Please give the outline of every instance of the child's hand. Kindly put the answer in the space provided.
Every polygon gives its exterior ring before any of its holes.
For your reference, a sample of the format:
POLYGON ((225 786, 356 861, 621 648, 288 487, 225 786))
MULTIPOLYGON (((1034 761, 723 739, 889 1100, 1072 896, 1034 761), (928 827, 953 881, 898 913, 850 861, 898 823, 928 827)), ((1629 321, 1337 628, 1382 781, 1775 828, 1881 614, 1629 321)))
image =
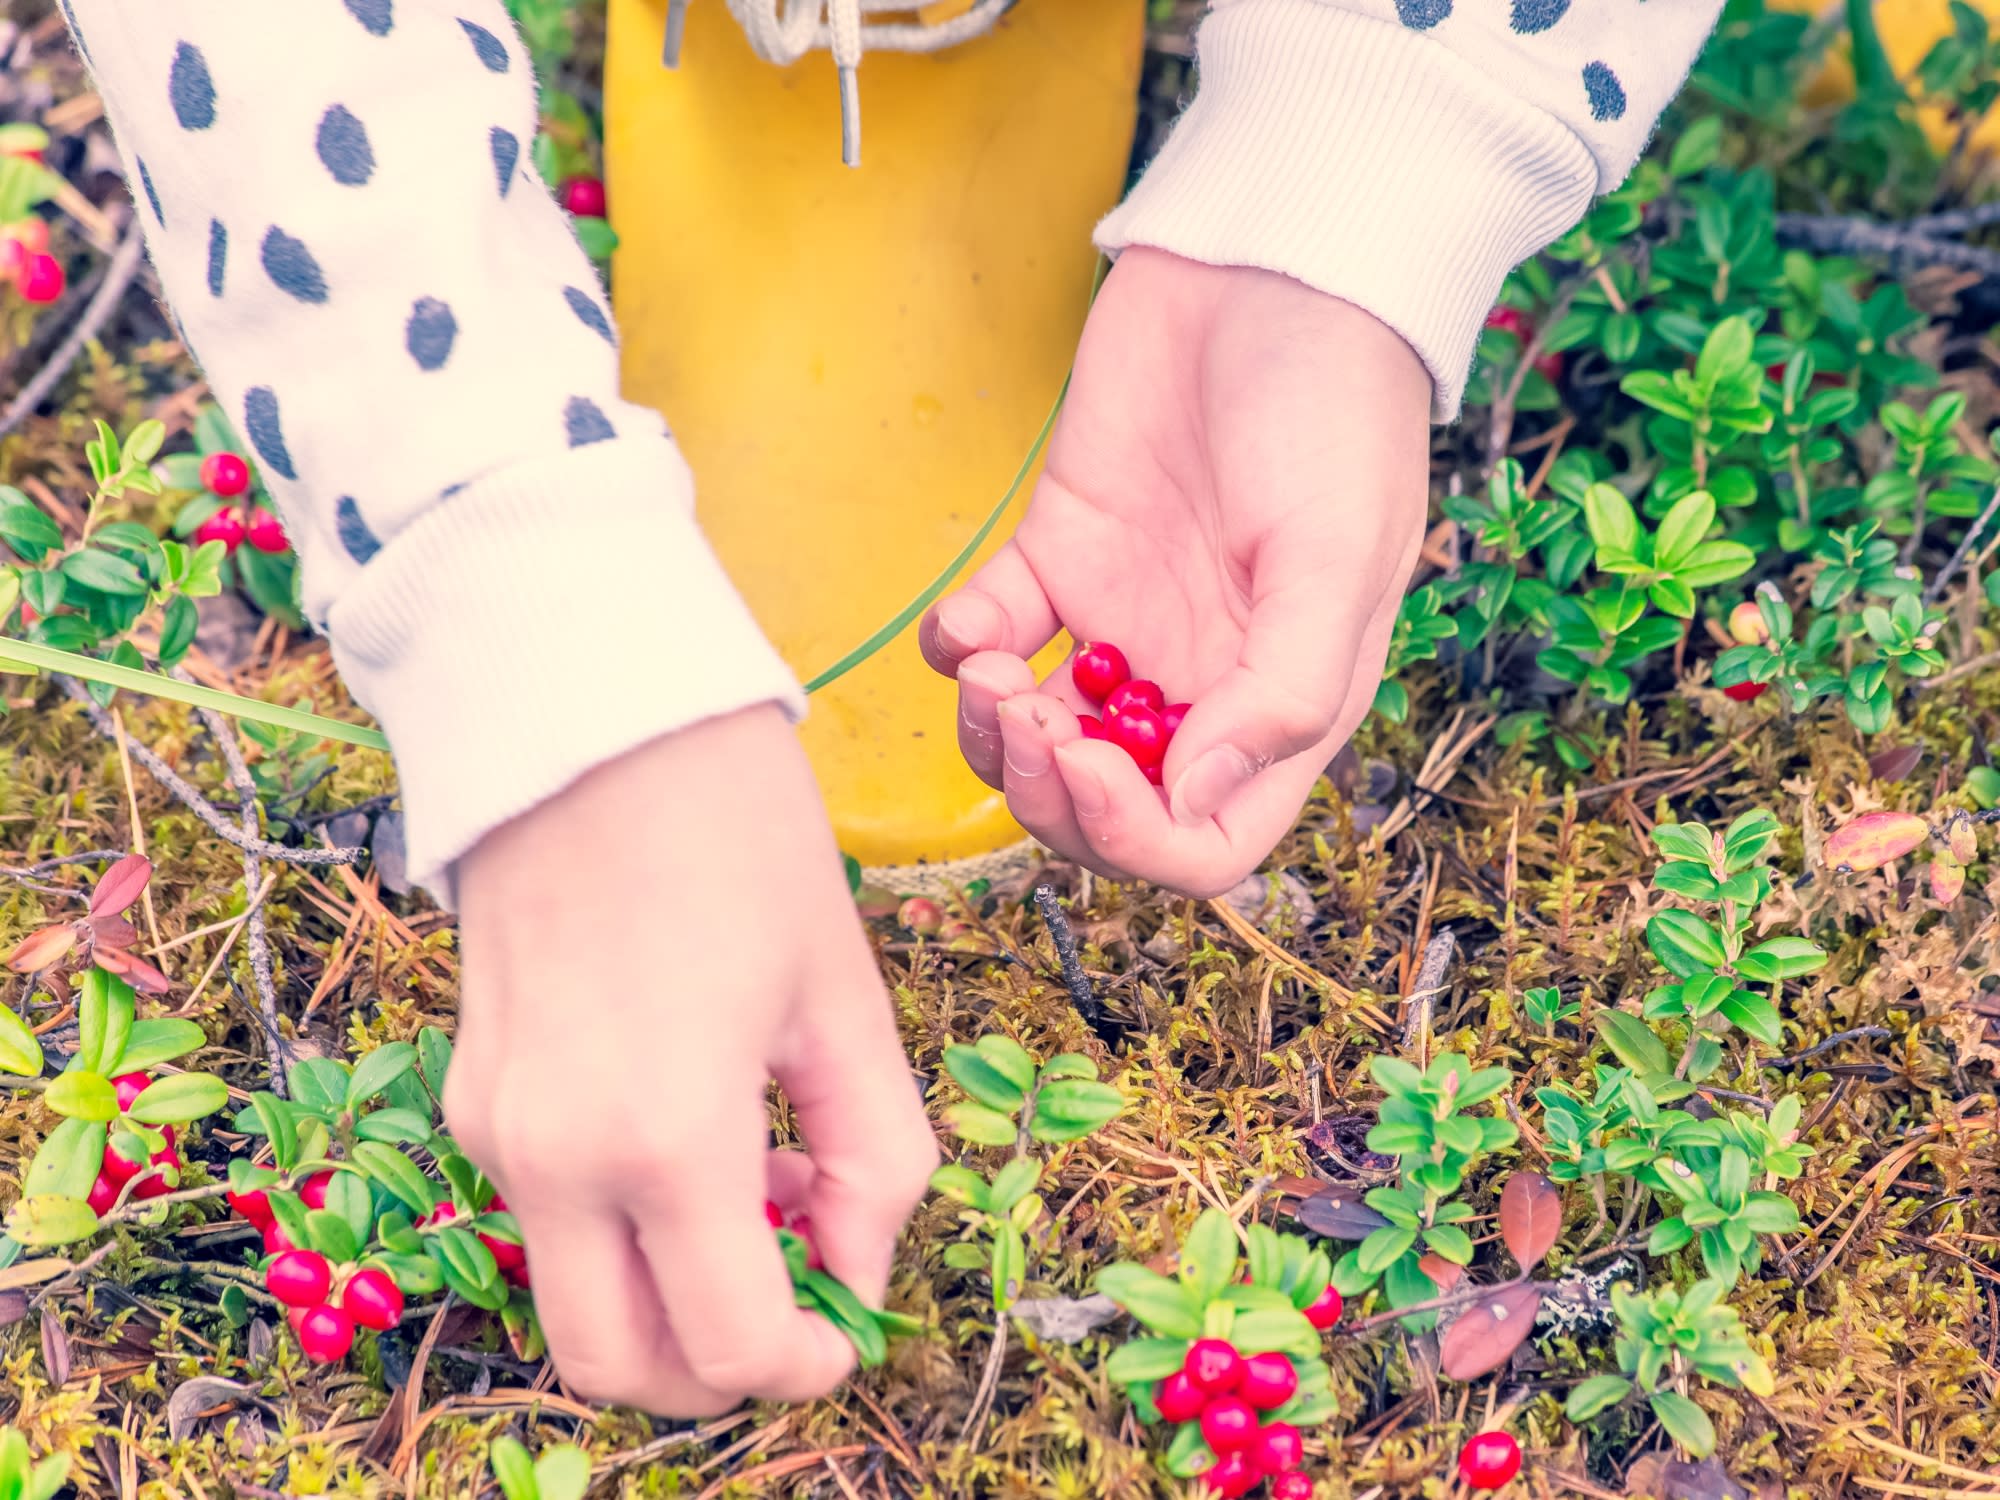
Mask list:
POLYGON ((764 1205, 767 1197, 808 1214, 829 1271, 879 1306, 897 1233, 936 1163, 937 1149, 802 749, 775 706, 692 726, 624 756, 487 837, 462 864, 460 883, 467 962, 458 1054, 448 1080, 447 1122, 463 1147, 500 1185, 523 1230, 539 1313, 564 1380, 588 1395, 682 1417, 714 1415, 750 1396, 795 1402, 826 1394, 847 1372, 853 1350, 828 1322, 799 1310, 764 1205), (767 1089, 775 1077, 790 1100, 811 1157, 770 1151, 767 1089))
POLYGON ((1369 710, 1426 516, 1430 379, 1416 355, 1395 333, 1361 310, 1272 272, 1206 266, 1145 248, 1125 251, 1093 306, 1043 478, 1014 540, 924 621, 919 640, 932 666, 960 681, 960 742, 971 766, 1007 794, 1013 815, 1048 847, 1112 876, 1141 877, 1191 894, 1218 894, 1252 871, 1290 827, 1319 773, 1369 710), (1169 700, 1194 703, 1163 765, 1169 803, 1117 746, 1081 739, 1075 712, 1092 710, 1062 666, 1038 693, 1026 660, 1059 630, 1123 647, 1136 675, 1160 681, 1169 700))

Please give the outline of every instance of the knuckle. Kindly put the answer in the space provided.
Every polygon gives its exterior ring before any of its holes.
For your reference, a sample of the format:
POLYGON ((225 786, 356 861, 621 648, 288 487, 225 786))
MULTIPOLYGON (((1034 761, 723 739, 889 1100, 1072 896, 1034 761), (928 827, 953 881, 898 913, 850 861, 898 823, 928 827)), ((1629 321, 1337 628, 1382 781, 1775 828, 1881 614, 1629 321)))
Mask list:
POLYGON ((795 1365, 790 1351, 781 1343, 774 1341, 746 1342, 734 1345, 687 1351, 688 1366, 696 1380, 710 1389, 739 1396, 761 1391, 784 1383, 796 1375, 795 1365))

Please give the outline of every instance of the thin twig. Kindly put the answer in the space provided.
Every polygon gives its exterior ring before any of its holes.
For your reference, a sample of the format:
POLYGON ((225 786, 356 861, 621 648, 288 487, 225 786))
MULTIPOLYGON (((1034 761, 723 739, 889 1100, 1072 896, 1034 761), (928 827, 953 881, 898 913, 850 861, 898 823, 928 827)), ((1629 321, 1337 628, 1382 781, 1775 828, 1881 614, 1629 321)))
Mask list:
POLYGON ((1776 216, 1776 235, 1780 244, 1807 248, 1826 254, 1870 256, 1885 261, 1893 272, 1904 273, 1934 264, 1977 272, 1986 278, 2000 278, 2000 253, 1933 237, 1907 228, 1861 218, 1781 212, 1776 216))
POLYGON ((1426 945, 1414 986, 1407 998, 1401 1045, 1406 1052, 1417 1044, 1419 1037, 1428 1037, 1435 997, 1447 989, 1445 978, 1456 947, 1455 933, 1448 927, 1436 932, 1426 945))
POLYGON ((1878 1026, 1864 1026, 1834 1033, 1815 1045, 1801 1052, 1769 1062, 1762 1066, 1773 1069, 1788 1069, 1846 1042, 1867 1039, 1889 1039, 1893 1034, 1889 1029, 1878 1026))
POLYGON ((32 414, 60 381, 90 339, 94 337, 122 299, 143 260, 144 243, 140 220, 135 215, 126 235, 113 256, 103 282, 71 332, 0 417, 0 436, 5 436, 32 414))
POLYGON ((1941 598, 1945 588, 1970 554, 1979 536, 2000 509, 2000 485, 1996 485, 1986 505, 1963 537, 1958 547, 1924 593, 1922 601, 1926 607, 1933 605, 1941 598))
POLYGON ((1970 208, 1922 216, 1908 221, 1902 228, 1928 236, 1955 236, 2000 223, 2000 201, 1981 204, 1970 208))
POLYGON ((1102 1007, 1082 966, 1074 930, 1051 885, 1038 885, 1034 892, 1035 904, 1049 932, 1057 953, 1065 986, 1079 1015, 1095 1030, 1102 1022, 1102 1007))
POLYGON ((1510 441, 1516 407, 1527 376, 1543 352, 1549 332, 1564 319, 1576 297, 1593 279, 1587 275, 1580 275, 1572 280, 1556 298, 1524 347, 1509 380, 1491 409, 1486 454, 1485 471, 1490 474, 1497 469, 1510 441))

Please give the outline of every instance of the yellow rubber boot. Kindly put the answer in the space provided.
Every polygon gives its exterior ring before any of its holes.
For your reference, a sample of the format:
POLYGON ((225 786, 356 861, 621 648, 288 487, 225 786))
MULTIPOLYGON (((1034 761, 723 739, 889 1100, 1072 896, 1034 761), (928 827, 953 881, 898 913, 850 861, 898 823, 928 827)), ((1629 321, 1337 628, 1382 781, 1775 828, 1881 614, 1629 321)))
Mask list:
MULTIPOLYGON (((677 70, 661 66, 666 0, 610 0, 605 112, 608 191, 620 244, 612 266, 629 397, 661 409, 695 470, 701 521, 762 624, 802 679, 813 676, 894 616, 960 552, 1015 475, 1064 379, 1087 308, 1095 263, 1089 230, 1121 194, 1136 118, 1145 0, 1023 0, 986 36, 931 55, 868 52, 859 71, 862 166, 842 167, 836 66, 823 51, 782 69, 758 60, 720 0, 694 0, 677 70)), ((999 796, 969 773, 956 750, 955 689, 921 663, 912 630, 814 698, 804 734, 843 849, 871 867, 957 859, 998 850, 1022 838, 999 796)), ((1010 533, 1015 516, 996 529, 988 551, 1010 533)))
MULTIPOLYGON (((1949 0, 1874 0, 1875 24, 1895 75, 1911 88, 1914 72, 1932 46, 1954 31, 1949 0)), ((1844 31, 1818 76, 1809 83, 1802 98, 1807 105, 1817 107, 1852 100, 1856 81, 1844 31)), ((1935 150, 1941 153, 1950 150, 1957 128, 1940 105, 1920 105, 1916 119, 1935 150)), ((1989 111, 1974 128, 1968 143, 1974 152, 2000 150, 2000 112, 1989 111)), ((1826 0, 1770 0, 1773 9, 1817 15, 1825 9, 1826 0)), ((2000 24, 2000 0, 1967 0, 1992 23, 2000 24)))

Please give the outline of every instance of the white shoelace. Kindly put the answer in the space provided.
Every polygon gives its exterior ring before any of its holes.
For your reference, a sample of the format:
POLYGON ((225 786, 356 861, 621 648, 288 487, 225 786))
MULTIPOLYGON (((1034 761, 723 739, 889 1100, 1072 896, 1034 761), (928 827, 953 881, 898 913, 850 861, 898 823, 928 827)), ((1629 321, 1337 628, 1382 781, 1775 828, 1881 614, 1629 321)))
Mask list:
MULTIPOLYGON (((839 74, 843 160, 849 166, 858 166, 860 154, 860 112, 857 71, 864 49, 916 52, 932 52, 984 34, 1016 0, 977 0, 962 14, 932 24, 871 22, 870 15, 913 12, 921 0, 726 0, 729 10, 742 27, 755 53, 766 62, 786 67, 816 48, 830 50, 839 74)), ((688 0, 669 0, 664 56, 666 67, 677 67, 688 0)))

